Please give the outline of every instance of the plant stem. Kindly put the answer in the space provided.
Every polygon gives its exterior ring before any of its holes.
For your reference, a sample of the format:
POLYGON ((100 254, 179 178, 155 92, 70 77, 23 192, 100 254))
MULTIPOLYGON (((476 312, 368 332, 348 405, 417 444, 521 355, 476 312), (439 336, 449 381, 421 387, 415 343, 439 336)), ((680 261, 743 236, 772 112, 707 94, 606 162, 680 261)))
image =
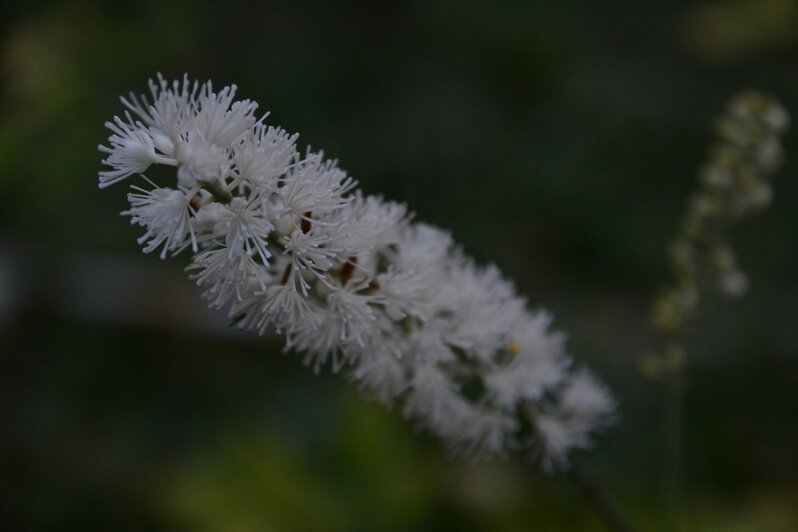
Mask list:
POLYGON ((666 499, 667 531, 676 532, 680 529, 682 471, 682 442, 685 388, 686 384, 686 368, 683 366, 675 371, 667 385, 667 396, 665 422, 666 464, 665 489, 666 499))
POLYGON ((613 500, 609 497, 607 493, 600 488, 593 477, 573 458, 566 474, 575 485, 579 491, 593 508, 607 529, 613 532, 633 532, 634 530, 629 523, 625 520, 613 500))
POLYGON ((233 198, 232 194, 227 190, 217 181, 203 181, 199 184, 206 190, 211 193, 215 200, 223 204, 228 204, 233 198))

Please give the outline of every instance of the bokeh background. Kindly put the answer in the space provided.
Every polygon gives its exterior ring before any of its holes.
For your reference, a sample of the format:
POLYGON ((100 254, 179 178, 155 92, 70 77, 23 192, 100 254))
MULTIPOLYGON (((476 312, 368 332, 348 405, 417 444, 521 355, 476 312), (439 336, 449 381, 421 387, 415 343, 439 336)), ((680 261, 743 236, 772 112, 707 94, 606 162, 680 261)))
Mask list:
MULTIPOLYGON (((182 271, 186 258, 166 261, 139 253, 136 230, 122 218, 125 184, 100 192, 96 186, 105 121, 119 111, 118 94, 143 90, 155 72, 239 84, 241 96, 256 99, 276 123, 340 160, 366 191, 408 202, 421 219, 449 228, 471 254, 499 265, 532 301, 553 311, 577 358, 590 364, 611 386, 620 400, 620 418, 584 459, 632 520, 644 530, 663 529, 663 420, 665 389, 636 370, 638 358, 655 343, 646 318, 650 296, 668 277, 664 250, 712 137, 712 122, 732 94, 749 86, 773 93, 798 116, 798 2, 791 0, 671 1, 584 1, 228 2, 50 2, 4 1, 0 21, 0 518, 5 530, 600 530, 597 519, 565 478, 547 478, 521 461, 476 465, 445 458, 435 441, 415 431, 396 413, 366 402, 339 376, 311 374, 294 355, 282 355, 278 339, 247 336, 227 327, 224 315, 206 311, 197 291, 182 271)), ((798 134, 792 133, 772 209, 741 229, 734 240, 753 289, 743 301, 720 308, 705 324, 692 352, 684 441, 684 524, 686 530, 798 531, 798 208, 798 134)))

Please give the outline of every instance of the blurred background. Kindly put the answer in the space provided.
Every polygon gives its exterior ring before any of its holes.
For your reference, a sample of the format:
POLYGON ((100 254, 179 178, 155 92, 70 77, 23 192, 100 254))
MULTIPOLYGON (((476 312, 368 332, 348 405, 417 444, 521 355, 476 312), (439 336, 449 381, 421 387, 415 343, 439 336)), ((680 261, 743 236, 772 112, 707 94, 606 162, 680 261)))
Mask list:
MULTIPOLYGON (((95 147, 108 137, 103 123, 121 110, 117 95, 144 89, 155 72, 238 84, 241 96, 257 100, 275 123, 301 134, 300 141, 339 159, 366 191, 409 203, 419 218, 450 229, 471 255, 498 264, 532 301, 553 311, 574 355, 594 368, 619 396, 620 418, 584 459, 634 523, 646 531, 663 529, 663 387, 638 372, 637 359, 655 343, 647 321, 648 303, 657 286, 668 281, 665 248, 712 139, 714 120, 734 92, 751 87, 772 93, 798 116, 798 2, 793 0, 671 1, 578 1, 234 2, 17 1, 3 3, 0 25, 0 518, 7 530, 518 530, 601 530, 595 516, 564 478, 547 478, 520 460, 479 466, 445 458, 435 440, 415 432, 398 414, 366 402, 338 375, 314 375, 274 339, 253 337, 228 328, 224 314, 206 311, 197 290, 181 271, 187 258, 165 261, 142 254, 134 241, 140 232, 117 214, 124 208, 125 184, 100 192, 96 185, 101 158, 95 147)), ((723 306, 706 323, 692 352, 684 440, 684 521, 686 530, 798 531, 798 322, 798 134, 790 134, 772 208, 741 229, 734 240, 752 289, 743 301, 723 306)))

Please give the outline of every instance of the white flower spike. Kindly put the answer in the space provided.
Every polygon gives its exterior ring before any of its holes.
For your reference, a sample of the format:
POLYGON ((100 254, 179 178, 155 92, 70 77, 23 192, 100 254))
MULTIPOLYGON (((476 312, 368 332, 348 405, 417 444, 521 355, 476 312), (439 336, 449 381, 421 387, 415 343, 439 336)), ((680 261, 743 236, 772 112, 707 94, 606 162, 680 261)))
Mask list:
POLYGON ((285 335, 287 347, 304 353, 304 362, 318 370, 329 362, 334 371, 343 371, 368 395, 386 405, 402 404, 402 413, 445 441, 446 448, 474 459, 496 457, 520 449, 547 469, 567 468, 569 450, 590 447, 592 431, 610 421, 616 405, 607 389, 584 369, 574 370, 561 333, 550 330, 551 316, 544 311, 532 311, 495 266, 479 267, 455 246, 448 232, 412 221, 405 206, 355 191, 356 181, 321 153, 298 154, 296 137, 255 117, 256 104, 250 100, 235 101, 235 86, 214 92, 210 83, 201 84, 188 80, 169 82, 160 76, 150 83, 150 95, 124 97, 125 117, 106 123, 111 132, 104 162, 110 169, 99 174, 101 188, 146 171, 153 163, 177 167, 172 187, 133 187, 125 214, 146 231, 139 241, 146 253, 160 248, 162 258, 190 247, 194 255, 188 269, 212 308, 229 308, 229 317, 239 326, 262 334, 271 327, 285 335))

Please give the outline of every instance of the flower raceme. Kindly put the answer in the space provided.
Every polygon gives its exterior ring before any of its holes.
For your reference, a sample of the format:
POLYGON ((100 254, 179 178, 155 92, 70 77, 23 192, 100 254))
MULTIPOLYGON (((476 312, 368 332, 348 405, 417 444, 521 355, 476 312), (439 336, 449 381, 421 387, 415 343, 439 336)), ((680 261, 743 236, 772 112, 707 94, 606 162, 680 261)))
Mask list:
POLYGON ((561 332, 551 331, 551 316, 543 310, 532 310, 495 266, 479 267, 456 246, 447 232, 423 223, 413 223, 405 205, 362 194, 351 177, 320 152, 298 152, 297 137, 256 117, 256 102, 235 99, 235 85, 215 92, 210 82, 202 84, 187 79, 169 82, 160 75, 149 83, 150 95, 122 97, 125 113, 106 124, 111 131, 107 146, 100 146, 108 169, 98 174, 101 189, 160 164, 175 167, 175 181, 167 188, 147 179, 128 194, 130 208, 121 213, 145 230, 139 241, 145 252, 159 251, 161 258, 189 249, 194 254, 188 270, 212 308, 226 309, 237 326, 263 334, 272 328, 286 337, 286 348, 302 353, 306 364, 318 371, 324 365, 343 372, 369 396, 387 405, 400 404, 403 414, 443 440, 449 449, 476 459, 502 456, 511 451, 523 451, 547 469, 568 468, 568 452, 591 446, 591 432, 610 421, 616 405, 608 390, 585 369, 573 369, 561 332))

